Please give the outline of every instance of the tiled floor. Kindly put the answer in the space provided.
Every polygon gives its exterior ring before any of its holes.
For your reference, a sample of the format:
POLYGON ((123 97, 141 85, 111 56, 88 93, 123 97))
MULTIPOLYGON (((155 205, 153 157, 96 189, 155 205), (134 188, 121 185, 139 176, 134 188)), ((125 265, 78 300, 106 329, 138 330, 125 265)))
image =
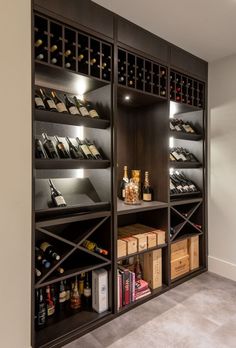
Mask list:
POLYGON ((138 307, 110 322, 66 346, 63 348, 170 348, 224 348, 228 347, 236 348, 236 282, 231 281, 210 273, 205 273, 197 277, 138 307))

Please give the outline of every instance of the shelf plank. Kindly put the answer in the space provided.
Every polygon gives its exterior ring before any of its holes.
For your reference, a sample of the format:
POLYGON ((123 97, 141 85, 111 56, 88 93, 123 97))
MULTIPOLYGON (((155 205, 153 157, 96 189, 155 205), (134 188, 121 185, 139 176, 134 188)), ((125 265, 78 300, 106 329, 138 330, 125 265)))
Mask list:
POLYGON ((145 211, 158 209, 168 207, 168 203, 158 201, 146 202, 141 202, 141 204, 139 205, 128 205, 126 204, 122 201, 118 199, 117 204, 117 213, 118 215, 131 214, 133 213, 145 211))
POLYGON ((37 121, 51 123, 67 125, 78 126, 82 126, 90 128, 105 129, 109 127, 110 125, 110 121, 105 119, 100 118, 98 119, 89 117, 85 117, 77 115, 72 115, 68 113, 65 113, 51 112, 47 110, 43 110, 35 109, 35 120, 37 121))
POLYGON ((186 204, 201 202, 203 201, 203 198, 201 197, 195 198, 191 198, 189 197, 188 199, 184 199, 174 200, 170 202, 171 206, 186 204))
POLYGON ((67 159, 35 159, 35 168, 40 170, 44 170, 48 169, 52 170, 63 169, 102 169, 110 167, 110 161, 108 160, 87 160, 67 159))
POLYGON ((171 244, 173 244, 179 241, 186 239, 190 237, 198 236, 199 235, 203 235, 203 232, 195 232, 193 233, 188 233, 184 234, 181 236, 173 240, 171 240, 171 244))
POLYGON ((182 132, 174 131, 170 131, 170 137, 172 137, 176 139, 179 139, 193 141, 198 141, 204 138, 203 137, 201 134, 194 134, 182 132))
POLYGON ((170 168, 201 168, 202 166, 202 164, 201 163, 196 161, 197 162, 180 161, 182 162, 174 161, 170 161, 169 164, 170 168))
POLYGON ((167 247, 167 243, 159 245, 158 245, 154 247, 146 249, 147 250, 140 251, 135 253, 129 254, 128 255, 117 258, 117 261, 120 261, 128 258, 131 257, 142 254, 150 252, 156 250, 161 249, 167 247))
POLYGON ((170 199, 172 203, 173 202, 176 200, 187 201, 192 202, 194 196, 195 197, 201 195, 201 194, 200 190, 199 192, 183 193, 176 194, 170 195, 170 199), (188 196, 189 200, 187 198, 188 196))

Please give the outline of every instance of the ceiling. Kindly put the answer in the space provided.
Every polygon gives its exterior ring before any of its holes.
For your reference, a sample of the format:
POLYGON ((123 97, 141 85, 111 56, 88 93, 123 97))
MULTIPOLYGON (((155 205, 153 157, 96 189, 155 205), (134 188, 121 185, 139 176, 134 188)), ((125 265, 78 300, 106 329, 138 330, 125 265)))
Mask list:
POLYGON ((173 0, 113 0, 95 0, 93 1, 101 5, 170 42, 209 62, 231 55, 236 53, 236 0, 181 0, 177 1, 173 0))

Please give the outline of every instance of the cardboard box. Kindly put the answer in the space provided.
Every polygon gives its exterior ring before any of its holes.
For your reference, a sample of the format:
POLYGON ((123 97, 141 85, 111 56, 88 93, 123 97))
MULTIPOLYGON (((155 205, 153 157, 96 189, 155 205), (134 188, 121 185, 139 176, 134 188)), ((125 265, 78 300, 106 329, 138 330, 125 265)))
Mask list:
POLYGON ((190 237, 188 241, 189 252, 190 270, 195 270, 193 269, 199 268, 199 236, 192 236, 194 237, 190 237))
POLYGON ((171 261, 171 278, 172 280, 180 276, 186 274, 184 273, 188 273, 190 269, 189 264, 189 255, 185 255, 185 256, 179 258, 171 261))
POLYGON ((147 236, 144 234, 134 234, 136 235, 132 235, 132 237, 136 238, 138 242, 138 251, 142 251, 147 249, 147 236))
POLYGON ((127 255, 130 254, 136 253, 138 250, 138 242, 137 238, 131 237, 122 237, 124 238, 120 238, 127 243, 126 244, 127 255))
POLYGON ((117 257, 119 258, 127 255, 127 244, 124 240, 120 239, 118 239, 117 242, 117 257))
POLYGON ((171 246, 171 261, 178 259, 187 255, 188 255, 188 239, 185 239, 178 242, 172 243, 171 246))
POLYGON ((143 254, 143 278, 148 282, 149 286, 151 289, 155 289, 161 286, 162 286, 162 249, 158 249, 148 253, 143 254))
POLYGON ((108 272, 104 269, 103 268, 96 270, 92 271, 92 307, 96 312, 101 313, 108 310, 108 272))

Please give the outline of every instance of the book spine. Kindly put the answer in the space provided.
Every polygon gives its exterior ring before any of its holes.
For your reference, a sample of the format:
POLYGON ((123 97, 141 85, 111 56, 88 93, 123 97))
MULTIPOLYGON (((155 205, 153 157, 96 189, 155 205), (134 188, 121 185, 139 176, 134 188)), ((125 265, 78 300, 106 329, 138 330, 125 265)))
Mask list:
POLYGON ((124 283, 125 299, 125 305, 128 305, 130 302, 130 290, 129 277, 129 273, 131 273, 127 270, 125 270, 124 273, 125 275, 124 279, 124 283))
POLYGON ((135 273, 133 272, 131 273, 132 279, 132 294, 131 299, 132 297, 132 302, 136 301, 135 300, 135 273))

